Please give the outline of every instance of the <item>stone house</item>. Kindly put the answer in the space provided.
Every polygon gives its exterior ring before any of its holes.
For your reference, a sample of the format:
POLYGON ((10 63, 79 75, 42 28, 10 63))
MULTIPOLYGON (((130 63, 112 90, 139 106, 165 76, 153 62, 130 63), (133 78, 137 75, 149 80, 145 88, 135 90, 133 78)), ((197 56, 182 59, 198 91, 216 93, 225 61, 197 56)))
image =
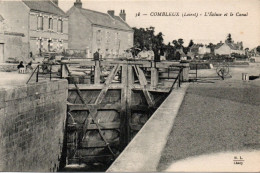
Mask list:
POLYGON ((4 48, 4 61, 10 57, 14 58, 15 57, 25 60, 30 58, 31 55, 36 56, 40 55, 44 52, 53 51, 57 52, 61 52, 68 47, 68 19, 65 14, 58 6, 58 0, 53 1, 47 0, 43 1, 23 0, 19 0, 17 1, 0 1, 0 11, 1 15, 4 20, 4 27, 0 31, 3 33, 4 37, 0 42, 4 48))
POLYGON ((206 45, 202 45, 204 46, 199 47, 199 52, 198 50, 199 55, 203 55, 209 53, 211 53, 210 47, 209 49, 206 45))
POLYGON ((245 54, 245 50, 243 50, 243 43, 241 42, 233 43, 235 42, 229 43, 227 41, 224 43, 218 43, 215 48, 214 53, 215 51, 215 55, 232 55, 230 54, 235 53, 243 55, 245 54))
POLYGON ((121 10, 119 17, 115 15, 113 10, 109 10, 108 13, 103 13, 87 9, 82 8, 82 3, 80 0, 76 0, 73 7, 70 8, 66 14, 69 19, 69 38, 68 49, 75 49, 86 50, 87 56, 88 58, 92 58, 94 54, 98 49, 103 58, 116 58, 123 54, 126 49, 133 47, 133 36, 134 32, 130 26, 126 22, 126 14, 124 10, 121 10))
POLYGON ((200 44, 193 44, 190 48, 188 53, 187 55, 191 57, 192 59, 196 58, 194 57, 203 58, 204 55, 208 53, 211 53, 210 48, 209 49, 206 45, 200 44))
MULTIPOLYGON (((0 14, 0 63, 4 63, 9 58, 18 59, 18 57, 25 57, 28 52, 26 50, 28 46, 25 42, 25 34, 17 30, 15 31, 11 31, 7 29, 6 28, 6 21, 4 17, 0 14)), ((0 3, 0 9, 1 7, 1 1, 0 3)))

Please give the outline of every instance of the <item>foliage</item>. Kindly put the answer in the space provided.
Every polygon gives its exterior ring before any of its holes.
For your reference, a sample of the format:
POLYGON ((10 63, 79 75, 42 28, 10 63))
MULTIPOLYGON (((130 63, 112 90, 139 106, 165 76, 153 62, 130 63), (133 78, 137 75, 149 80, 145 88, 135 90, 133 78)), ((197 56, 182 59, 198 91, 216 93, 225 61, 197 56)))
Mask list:
POLYGON ((134 32, 134 47, 141 49, 143 49, 145 46, 148 50, 149 48, 154 49, 158 49, 163 47, 164 46, 163 41, 163 36, 162 32, 159 32, 156 36, 155 34, 154 27, 144 28, 146 29, 142 28, 137 29, 136 27, 133 28, 134 32))
POLYGON ((206 47, 210 48, 210 51, 213 55, 215 48, 215 46, 217 46, 212 43, 208 43, 210 44, 206 47))
POLYGON ((233 57, 237 59, 247 59, 249 57, 246 55, 242 55, 237 53, 233 53, 232 52, 231 57, 233 57))
POLYGON ((162 42, 164 41, 162 31, 157 34, 155 34, 155 29, 154 27, 144 28, 139 28, 133 27, 134 33, 134 47, 139 49, 141 50, 145 48, 150 49, 152 49, 157 57, 165 54, 167 60, 179 60, 181 55, 181 53, 175 50, 181 50, 185 53, 187 54, 187 51, 188 53, 190 47, 194 44, 192 40, 190 42, 188 47, 183 47, 184 42, 182 38, 180 38, 177 40, 173 40, 172 42, 172 46, 170 42, 166 45, 162 42))
POLYGON ((215 58, 214 54, 210 53, 206 53, 204 54, 202 59, 205 60, 209 60, 215 58))
POLYGON ((144 48, 148 49, 152 49, 154 51, 155 59, 156 60, 158 60, 161 54, 162 56, 163 52, 163 49, 165 46, 163 42, 164 41, 162 32, 159 32, 159 33, 155 35, 155 28, 153 27, 145 28, 137 28, 135 27, 133 28, 134 32, 134 47, 135 49, 133 51, 134 55, 137 55, 139 51, 143 50, 144 48))
POLYGON ((256 50, 259 54, 260 52, 260 44, 259 46, 257 46, 256 50))
POLYGON ((230 33, 229 33, 226 40, 228 43, 232 43, 232 37, 230 33))
POLYGON ((166 45, 164 46, 164 50, 166 54, 166 59, 169 60, 175 60, 175 58, 174 54, 176 50, 176 48, 174 46, 173 47, 169 41, 168 45, 166 45))

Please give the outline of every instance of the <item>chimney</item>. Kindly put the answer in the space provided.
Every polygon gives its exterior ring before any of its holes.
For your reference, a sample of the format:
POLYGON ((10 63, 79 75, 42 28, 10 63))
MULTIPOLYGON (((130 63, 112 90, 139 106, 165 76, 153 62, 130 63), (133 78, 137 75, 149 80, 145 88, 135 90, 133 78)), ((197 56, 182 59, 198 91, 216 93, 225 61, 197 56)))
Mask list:
POLYGON ((74 6, 78 8, 82 8, 82 4, 81 0, 76 0, 76 2, 74 2, 74 6))
POLYGON ((52 0, 52 2, 58 6, 58 0, 52 0))
POLYGON ((125 21, 126 21, 126 15, 125 10, 120 10, 120 12, 119 16, 125 21))
POLYGON ((108 10, 107 12, 113 19, 114 17, 114 10, 108 10))

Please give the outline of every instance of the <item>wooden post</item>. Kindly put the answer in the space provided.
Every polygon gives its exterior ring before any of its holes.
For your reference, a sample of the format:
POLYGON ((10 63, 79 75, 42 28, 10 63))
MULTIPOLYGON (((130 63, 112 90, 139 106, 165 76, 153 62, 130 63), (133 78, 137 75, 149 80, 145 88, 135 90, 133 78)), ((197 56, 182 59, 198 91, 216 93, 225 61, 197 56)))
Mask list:
POLYGON ((134 74, 132 65, 127 65, 127 84, 126 82, 127 90, 126 88, 127 93, 126 98, 127 96, 126 105, 126 116, 127 114, 126 119, 126 136, 127 144, 131 141, 130 128, 131 111, 132 95, 132 85, 134 82, 134 74))
POLYGON ((136 79, 134 79, 133 66, 132 65, 128 65, 127 69, 128 67, 128 84, 131 88, 132 84, 134 84, 134 80, 136 79))
POLYGON ((126 146, 128 143, 128 133, 127 129, 128 125, 127 110, 126 111, 127 103, 127 81, 128 83, 127 76, 127 65, 122 65, 121 80, 122 89, 121 90, 121 101, 120 118, 120 149, 123 150, 126 146))
POLYGON ((36 82, 38 82, 39 78, 39 70, 40 66, 38 65, 36 76, 36 82))
POLYGON ((158 79, 159 77, 157 68, 153 67, 151 69, 151 86, 154 88, 156 88, 158 84, 158 79))
POLYGON ((65 66, 67 64, 62 64, 61 69, 61 78, 65 78, 69 76, 68 73, 69 75, 68 71, 65 66))
POLYGON ((52 65, 50 65, 50 81, 52 77, 52 75, 51 77, 52 73, 52 65))
POLYGON ((186 81, 185 82, 189 81, 189 64, 187 63, 180 63, 183 64, 182 78, 182 81, 186 81))
POLYGON ((94 78, 94 84, 100 84, 100 61, 95 61, 95 65, 94 78))

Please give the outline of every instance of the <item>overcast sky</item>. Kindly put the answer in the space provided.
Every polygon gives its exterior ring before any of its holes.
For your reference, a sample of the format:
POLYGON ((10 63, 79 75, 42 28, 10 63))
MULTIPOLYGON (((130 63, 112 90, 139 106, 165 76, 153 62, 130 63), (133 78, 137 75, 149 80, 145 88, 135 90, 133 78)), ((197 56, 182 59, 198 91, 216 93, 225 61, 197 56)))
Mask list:
MULTIPOLYGON (((187 45, 189 40, 193 39, 195 43, 210 43, 208 42, 216 43, 220 41, 224 41, 228 33, 231 33, 235 42, 239 41, 243 41, 245 47, 253 48, 260 44, 260 0, 191 0, 167 0, 162 1, 156 0, 150 2, 147 0, 137 0, 127 1, 123 0, 119 1, 99 0, 83 0, 83 8, 85 8, 106 13, 109 10, 115 10, 115 14, 118 15, 121 9, 125 9, 127 18, 127 23, 132 27, 145 27, 154 26, 156 32, 162 32, 164 35, 165 43, 182 37, 187 45), (155 12, 178 12, 181 16, 184 12, 189 13, 198 13, 199 17, 189 16, 191 17, 171 16, 158 17, 152 16, 155 12), (205 12, 222 13, 228 13, 228 16, 223 16, 219 17, 213 16, 204 16, 205 12), (249 16, 236 16, 237 12, 245 14, 249 16), (136 17, 137 12, 140 12, 140 16, 136 17), (229 16, 231 11, 235 16, 229 16)), ((66 12, 73 4, 75 0, 59 0, 59 6, 66 12)))

